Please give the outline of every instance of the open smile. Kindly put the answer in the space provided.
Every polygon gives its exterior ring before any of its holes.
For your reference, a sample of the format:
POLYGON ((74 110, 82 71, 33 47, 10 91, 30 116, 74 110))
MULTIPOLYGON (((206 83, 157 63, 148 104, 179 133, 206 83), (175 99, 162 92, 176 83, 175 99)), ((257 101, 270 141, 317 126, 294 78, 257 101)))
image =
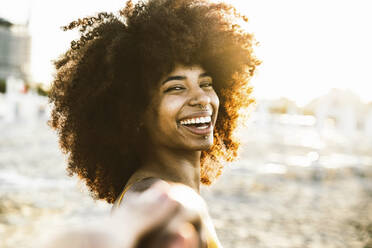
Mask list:
POLYGON ((184 119, 179 122, 180 125, 192 133, 198 135, 205 135, 210 134, 213 130, 212 121, 211 116, 203 116, 199 117, 196 117, 184 119))

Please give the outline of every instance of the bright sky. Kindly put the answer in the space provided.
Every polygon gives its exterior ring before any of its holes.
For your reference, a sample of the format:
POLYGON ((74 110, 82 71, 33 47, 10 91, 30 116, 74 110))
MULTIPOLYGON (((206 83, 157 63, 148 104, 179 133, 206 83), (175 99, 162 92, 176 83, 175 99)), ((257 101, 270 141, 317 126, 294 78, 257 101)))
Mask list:
MULTIPOLYGON (((284 96, 294 100, 301 105, 306 103, 313 98, 324 94, 332 88, 350 89, 359 95, 365 101, 372 101, 372 33, 371 29, 372 21, 371 9, 372 2, 367 0, 230 0, 237 7, 239 11, 247 15, 249 19, 248 29, 255 34, 256 39, 260 42, 260 46, 256 49, 258 57, 263 61, 253 81, 256 97, 269 99, 284 96)), ((31 12, 30 27, 32 38, 32 71, 34 80, 47 83, 51 81, 52 70, 51 61, 65 50, 76 33, 72 32, 63 32, 58 28, 77 18, 93 14, 98 11, 115 11, 125 4, 125 0, 66 0, 62 1, 52 0, 2 0, 0 11, 0 16, 17 23, 24 23, 31 12)))

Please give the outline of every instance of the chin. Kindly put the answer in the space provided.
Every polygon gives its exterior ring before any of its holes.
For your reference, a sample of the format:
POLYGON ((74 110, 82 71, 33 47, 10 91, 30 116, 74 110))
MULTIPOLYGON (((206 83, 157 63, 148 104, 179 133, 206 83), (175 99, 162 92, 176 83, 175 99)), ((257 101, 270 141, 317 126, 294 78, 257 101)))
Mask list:
POLYGON ((207 140, 204 140, 200 142, 198 142, 198 144, 193 145, 193 150, 201 151, 205 151, 209 149, 213 146, 213 135, 212 138, 208 138, 207 140))

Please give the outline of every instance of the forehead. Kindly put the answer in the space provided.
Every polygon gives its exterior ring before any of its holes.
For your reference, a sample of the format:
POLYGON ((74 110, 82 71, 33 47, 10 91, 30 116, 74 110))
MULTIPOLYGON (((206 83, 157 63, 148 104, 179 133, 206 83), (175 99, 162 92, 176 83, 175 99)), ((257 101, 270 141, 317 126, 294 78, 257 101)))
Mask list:
POLYGON ((194 75, 192 74, 199 75, 205 73, 205 70, 199 65, 185 66, 187 65, 176 64, 173 70, 168 74, 164 77, 180 75, 194 75))
POLYGON ((197 66, 185 66, 181 65, 183 66, 176 66, 175 69, 163 77, 162 78, 160 82, 161 86, 167 83, 168 82, 176 80, 184 80, 199 81, 201 78, 210 77, 206 71, 201 67, 196 65, 197 66))

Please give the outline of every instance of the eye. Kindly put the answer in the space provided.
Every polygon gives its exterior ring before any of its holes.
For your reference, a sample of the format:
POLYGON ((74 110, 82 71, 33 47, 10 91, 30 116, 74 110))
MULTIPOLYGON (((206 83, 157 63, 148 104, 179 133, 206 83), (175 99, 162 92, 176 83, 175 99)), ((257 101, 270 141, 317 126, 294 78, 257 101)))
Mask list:
POLYGON ((176 91, 181 91, 186 88, 184 86, 176 85, 177 86, 172 86, 168 88, 163 92, 165 93, 174 91, 178 92, 176 91))
POLYGON ((203 88, 208 88, 206 89, 213 88, 213 83, 210 81, 207 81, 200 83, 200 87, 203 88))

